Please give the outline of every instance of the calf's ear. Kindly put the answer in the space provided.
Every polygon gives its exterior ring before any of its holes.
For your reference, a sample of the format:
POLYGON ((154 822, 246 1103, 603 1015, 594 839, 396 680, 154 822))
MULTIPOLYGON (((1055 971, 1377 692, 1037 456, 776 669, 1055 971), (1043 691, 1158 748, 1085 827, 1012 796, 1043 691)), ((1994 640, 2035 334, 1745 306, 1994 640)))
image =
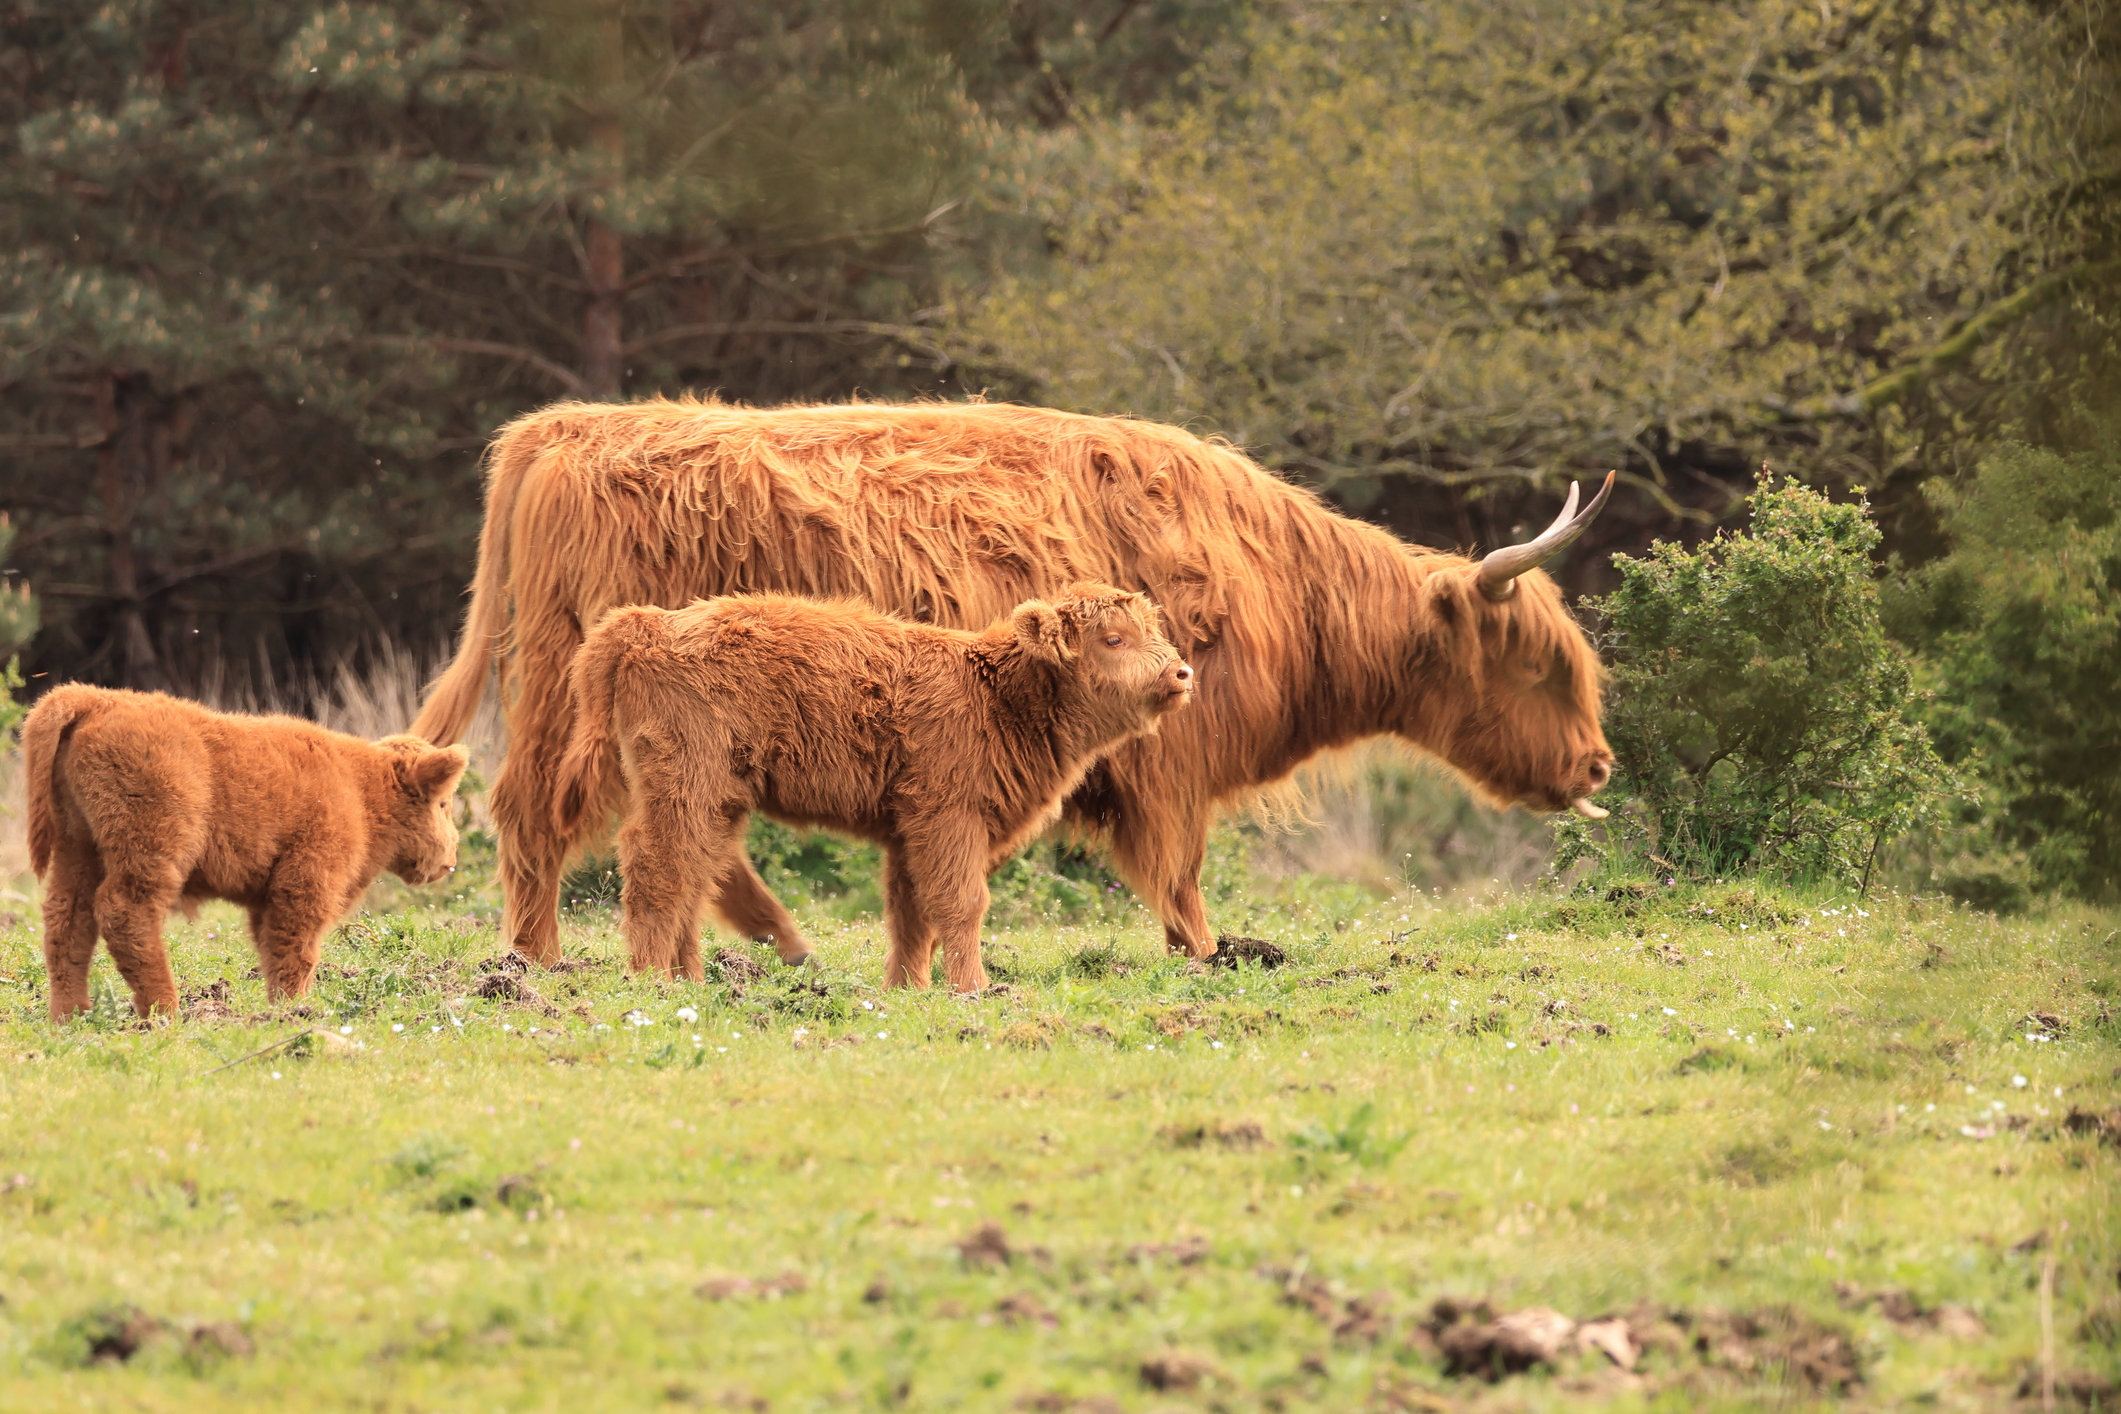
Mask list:
POLYGON ((430 749, 410 758, 400 757, 398 764, 400 777, 409 792, 423 799, 435 799, 452 792, 468 766, 468 751, 461 745, 438 749, 430 749))
POLYGON ((1018 641, 1028 653, 1051 662, 1063 664, 1072 660, 1073 654, 1068 641, 1069 626, 1061 612, 1045 601, 1031 600, 1019 605, 1012 615, 1012 625, 1018 641))

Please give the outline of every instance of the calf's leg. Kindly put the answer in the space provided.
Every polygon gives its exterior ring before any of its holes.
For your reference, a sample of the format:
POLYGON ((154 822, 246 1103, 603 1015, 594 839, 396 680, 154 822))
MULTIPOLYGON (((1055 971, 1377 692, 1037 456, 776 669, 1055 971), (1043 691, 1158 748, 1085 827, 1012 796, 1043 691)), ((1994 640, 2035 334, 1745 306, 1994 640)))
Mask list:
MULTIPOLYGON (((910 832, 899 852, 900 865, 910 882, 913 905, 942 952, 946 979, 955 993, 984 991, 987 981, 980 955, 980 930, 989 901, 985 869, 988 846, 985 830, 976 820, 930 822, 916 834, 910 832)), ((926 979, 928 951, 922 948, 917 975, 926 979)))
POLYGON ((886 987, 911 986, 924 989, 930 986, 935 933, 921 913, 905 864, 902 845, 892 844, 885 852, 885 917, 889 947, 885 967, 886 987))
POLYGON ((159 1010, 173 1017, 179 1010, 177 989, 162 936, 162 923, 181 890, 182 879, 172 871, 147 866, 107 874, 95 893, 95 921, 122 976, 130 988, 136 1013, 145 1018, 159 1010))
POLYGON ((669 976, 681 965, 689 981, 705 980, 697 941, 701 915, 726 861, 730 823, 722 811, 696 809, 638 782, 631 810, 618 838, 618 858, 622 878, 623 936, 629 945, 631 970, 669 976))
POLYGON ((783 963, 800 964, 814 950, 789 912, 759 878, 743 846, 744 832, 741 824, 732 828, 731 849, 713 904, 715 914, 734 932, 757 941, 771 942, 783 963))
POLYGON ((67 840, 56 849, 44 885, 44 946, 49 988, 49 1017, 55 1024, 90 1009, 88 981, 97 935, 94 901, 102 876, 102 864, 92 844, 67 840))
POLYGON ((320 960, 323 936, 342 911, 345 890, 328 864, 311 854, 291 853, 276 864, 263 907, 252 911, 253 938, 270 1001, 306 995, 320 960))

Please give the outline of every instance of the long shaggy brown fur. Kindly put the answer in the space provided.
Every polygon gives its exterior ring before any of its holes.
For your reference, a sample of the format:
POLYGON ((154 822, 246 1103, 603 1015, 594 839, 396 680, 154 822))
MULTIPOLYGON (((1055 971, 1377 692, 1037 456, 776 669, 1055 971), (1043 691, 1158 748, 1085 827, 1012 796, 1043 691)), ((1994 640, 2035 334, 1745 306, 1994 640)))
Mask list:
POLYGON ((439 749, 412 735, 371 743, 290 718, 223 715, 169 696, 73 685, 53 689, 31 711, 23 727, 32 864, 44 885, 44 940, 53 1022, 89 1008, 88 975, 99 933, 129 987, 137 1013, 177 1012, 178 998, 161 931, 168 910, 211 898, 229 899, 247 908, 269 996, 305 993, 317 964, 323 934, 385 869, 413 883, 433 882, 454 869, 457 839, 448 804, 467 761, 462 747, 439 749))
POLYGON ((1377 734, 1396 734, 1451 764, 1495 802, 1558 810, 1602 783, 1608 751, 1598 724, 1600 666, 1550 580, 1534 570, 1502 604, 1486 601, 1464 556, 1418 551, 1275 479, 1228 445, 1157 424, 992 404, 845 405, 750 410, 696 400, 627 405, 558 404, 510 423, 492 447, 485 528, 465 637, 414 729, 439 744, 462 735, 497 659, 511 746, 494 794, 511 944, 534 959, 556 958, 555 910, 562 865, 577 839, 556 831, 544 797, 569 726, 564 669, 586 626, 622 603, 678 606, 697 596, 766 590, 863 600, 891 613, 961 627, 988 622, 1019 601, 1083 579, 1141 588, 1156 598, 1199 676, 1199 703, 1160 734, 1125 746, 1092 772, 1066 808, 1074 824, 1109 843, 1116 867, 1164 920, 1170 945, 1201 956, 1214 951, 1196 878, 1214 810, 1285 778, 1317 752, 1377 734))
POLYGON ((751 812, 871 839, 883 847, 889 935, 886 984, 926 986, 938 942, 954 991, 984 988, 978 933, 988 903, 986 877, 1050 820, 1097 754, 1150 730, 1190 698, 1192 674, 1162 633, 1145 597, 1100 585, 1077 585, 1053 605, 1033 599, 981 633, 905 623, 853 601, 819 602, 776 595, 723 597, 675 611, 633 606, 607 614, 575 655, 570 678, 575 727, 556 781, 555 822, 566 836, 609 808, 598 786, 620 776, 629 802, 619 841, 625 933, 635 969, 702 977, 697 924, 704 904, 741 932, 773 939, 783 960, 797 963, 812 951, 792 917, 753 881, 742 847, 751 812))

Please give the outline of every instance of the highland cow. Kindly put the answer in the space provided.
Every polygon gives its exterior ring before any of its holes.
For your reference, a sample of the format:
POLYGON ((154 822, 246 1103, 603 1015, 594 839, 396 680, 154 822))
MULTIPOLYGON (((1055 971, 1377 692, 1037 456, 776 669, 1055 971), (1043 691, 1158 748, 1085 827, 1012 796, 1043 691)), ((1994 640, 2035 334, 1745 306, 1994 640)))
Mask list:
MULTIPOLYGON (((1283 780, 1318 752, 1388 733, 1447 763, 1494 805, 1587 810, 1611 763, 1599 722, 1600 663, 1539 562, 1570 542, 1604 503, 1613 479, 1580 516, 1570 507, 1538 539, 1473 558, 1412 547, 1273 477, 1228 444, 1155 423, 996 404, 847 405, 748 409, 709 402, 652 400, 624 405, 561 403, 506 426, 491 447, 485 524, 463 641, 413 729, 440 744, 463 735, 498 659, 509 749, 493 793, 509 945, 535 961, 557 959, 557 900, 564 864, 583 836, 556 830, 547 789, 570 727, 565 668, 586 627, 618 604, 680 605, 703 595, 768 591, 859 599, 887 612, 962 628, 987 623, 1020 601, 1087 579, 1148 592, 1169 617, 1173 640, 1198 673, 1198 703, 1160 734, 1127 743, 1090 771, 1065 804, 1065 821, 1109 848, 1113 865, 1164 922, 1168 946, 1201 957, 1215 951, 1197 879, 1213 814, 1283 780)), ((764 916, 766 891, 748 865, 723 886, 731 916, 764 916)))
POLYGON ((888 985, 927 986, 938 942, 953 991, 978 991, 987 984, 978 947, 990 873, 1057 815, 1062 800, 1101 752, 1149 732, 1191 697, 1192 673, 1159 629, 1154 608, 1143 596, 1085 583, 1051 604, 1032 600, 980 633, 906 623, 859 604, 762 595, 711 599, 680 610, 628 607, 606 614, 574 657, 570 686, 574 730, 556 782, 555 823, 564 835, 609 812, 622 782, 628 806, 619 844, 624 933, 635 969, 702 979, 698 931, 702 907, 711 907, 741 932, 772 938, 783 961, 800 962, 812 949, 782 904, 727 885, 749 876, 744 829, 754 810, 797 827, 822 827, 874 841, 884 849, 888 985))
POLYGON ((468 758, 461 746, 439 749, 417 736, 394 736, 374 744, 294 719, 220 714, 166 695, 66 684, 41 698, 23 725, 31 861, 45 889, 44 938, 53 1022, 89 1009, 88 976, 99 933, 129 988, 137 1014, 176 1013, 179 1000, 161 930, 168 911, 218 897, 245 907, 270 998, 300 996, 310 987, 325 930, 351 909, 371 882, 386 869, 412 884, 435 883, 455 868, 457 838, 449 805, 468 758))

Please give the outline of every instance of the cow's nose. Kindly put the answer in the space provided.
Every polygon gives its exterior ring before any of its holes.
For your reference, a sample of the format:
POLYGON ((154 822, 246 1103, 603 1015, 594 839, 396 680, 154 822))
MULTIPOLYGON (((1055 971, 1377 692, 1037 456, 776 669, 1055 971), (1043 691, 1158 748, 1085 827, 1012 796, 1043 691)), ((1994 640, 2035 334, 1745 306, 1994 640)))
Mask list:
POLYGON ((1179 663, 1172 669, 1172 674, 1176 682, 1182 685, 1190 683, 1193 677, 1193 670, 1186 663, 1179 663))
POLYGON ((1611 764, 1603 760, 1594 760, 1589 767, 1589 783, 1593 791, 1603 788, 1611 777, 1611 764))

